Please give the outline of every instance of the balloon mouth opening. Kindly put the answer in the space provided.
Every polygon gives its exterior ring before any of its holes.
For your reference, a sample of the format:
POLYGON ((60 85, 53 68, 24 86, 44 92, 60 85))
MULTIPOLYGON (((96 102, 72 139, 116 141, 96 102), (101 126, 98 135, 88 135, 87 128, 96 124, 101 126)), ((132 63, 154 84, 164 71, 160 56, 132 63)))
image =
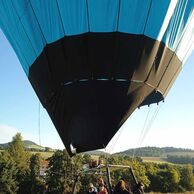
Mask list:
POLYGON ((70 150, 73 155, 75 155, 77 152, 77 150, 72 144, 71 142, 70 146, 70 150))
POLYGON ((77 114, 77 115, 73 117, 69 125, 69 134, 72 140, 69 145, 69 149, 74 156, 77 153, 93 150, 105 148, 106 143, 112 136, 112 132, 110 136, 106 134, 107 129, 109 131, 117 127, 112 125, 113 122, 110 121, 105 114, 102 113, 100 116, 99 113, 94 111, 95 112, 83 113, 77 114))
POLYGON ((149 107, 150 104, 157 103, 157 105, 160 101, 164 101, 164 95, 163 97, 162 92, 154 90, 152 90, 154 91, 150 93, 138 107, 145 106, 143 105, 148 105, 149 107))

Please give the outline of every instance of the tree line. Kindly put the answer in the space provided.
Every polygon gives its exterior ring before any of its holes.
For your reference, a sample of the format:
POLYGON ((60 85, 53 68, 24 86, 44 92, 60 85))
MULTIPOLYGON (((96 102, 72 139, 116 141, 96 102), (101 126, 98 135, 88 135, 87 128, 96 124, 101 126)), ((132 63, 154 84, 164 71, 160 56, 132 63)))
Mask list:
MULTIPOLYGON (((18 133, 13 138, 7 149, 4 151, 0 152, 0 193, 13 194, 69 194, 71 193, 75 178, 79 173, 79 176, 75 189, 75 193, 80 194, 86 194, 88 185, 91 181, 95 185, 99 177, 104 175, 89 174, 91 175, 81 173, 85 164, 89 164, 92 159, 92 156, 88 154, 78 154, 71 158, 69 156, 65 150, 57 150, 51 157, 47 159, 48 164, 46 174, 44 175, 40 175, 40 169, 41 161, 45 160, 41 156, 40 154, 33 154, 30 152, 25 150, 22 140, 22 136, 18 133)), ((128 156, 116 155, 111 155, 107 156, 103 155, 99 157, 100 161, 108 162, 110 164, 118 164, 131 166, 136 178, 145 185, 145 192, 177 192, 194 191, 194 169, 192 165, 173 165, 166 163, 160 164, 148 162, 150 163, 143 162, 140 158, 132 158, 128 156)), ((128 182, 129 188, 135 184, 133 178, 129 172, 129 169, 121 169, 115 168, 111 170, 111 184, 114 186, 120 178, 124 178, 128 182)), ((105 182, 106 180, 106 176, 104 176, 105 182)))
POLYGON ((189 156, 189 153, 194 153, 194 150, 181 148, 167 147, 160 148, 158 147, 153 147, 147 146, 149 147, 144 147, 129 149, 125 151, 121 152, 121 154, 124 154, 129 156, 133 156, 135 152, 135 155, 143 157, 160 157, 165 155, 169 155, 173 153, 173 154, 178 152, 179 153, 181 152, 185 154, 187 153, 189 156))
POLYGON ((167 155, 167 159, 165 159, 169 162, 177 164, 190 164, 194 165, 194 157, 188 156, 190 155, 181 156, 183 155, 178 156, 180 155, 167 155))

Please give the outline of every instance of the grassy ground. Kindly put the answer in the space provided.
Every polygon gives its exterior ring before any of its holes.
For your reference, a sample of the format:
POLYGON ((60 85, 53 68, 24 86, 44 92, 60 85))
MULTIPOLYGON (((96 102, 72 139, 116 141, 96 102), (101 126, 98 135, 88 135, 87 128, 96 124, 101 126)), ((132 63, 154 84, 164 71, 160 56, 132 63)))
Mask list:
POLYGON ((47 159, 52 156, 54 152, 30 152, 33 154, 39 153, 43 159, 47 159))
POLYGON ((140 157, 142 158, 144 162, 149 162, 162 163, 166 162, 165 159, 166 158, 160 157, 140 157))
MULTIPOLYGON (((140 157, 142 158, 144 162, 150 162, 163 163, 168 161, 166 161, 167 155, 165 155, 167 154, 163 155, 160 157, 140 157)), ((168 155, 184 156, 189 156, 193 158, 194 158, 194 152, 169 152, 168 155)))
MULTIPOLYGON (((169 152, 168 155, 172 155, 183 156, 187 156, 194 157, 194 152, 169 152)), ((166 157, 166 155, 165 155, 161 157, 166 157)))
MULTIPOLYGON (((43 159, 46 159, 52 156, 54 152, 42 152, 28 151, 32 154, 34 154, 39 153, 43 159)), ((0 152, 3 152, 5 150, 0 150, 0 152)))
MULTIPOLYGON (((166 193, 167 194, 194 194, 194 190, 193 192, 191 192, 187 191, 189 192, 179 193, 166 193)), ((154 192, 151 192, 149 193, 146 194, 166 194, 164 193, 154 192)))

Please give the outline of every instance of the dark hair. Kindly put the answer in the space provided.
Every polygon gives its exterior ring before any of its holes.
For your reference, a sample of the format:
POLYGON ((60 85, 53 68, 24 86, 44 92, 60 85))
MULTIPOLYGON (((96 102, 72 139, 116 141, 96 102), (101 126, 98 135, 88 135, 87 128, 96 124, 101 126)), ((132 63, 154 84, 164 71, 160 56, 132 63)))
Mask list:
POLYGON ((119 180, 119 181, 115 187, 115 191, 119 191, 124 190, 126 189, 126 185, 124 180, 119 180))
POLYGON ((102 183, 98 185, 100 186, 98 187, 106 186, 102 183))

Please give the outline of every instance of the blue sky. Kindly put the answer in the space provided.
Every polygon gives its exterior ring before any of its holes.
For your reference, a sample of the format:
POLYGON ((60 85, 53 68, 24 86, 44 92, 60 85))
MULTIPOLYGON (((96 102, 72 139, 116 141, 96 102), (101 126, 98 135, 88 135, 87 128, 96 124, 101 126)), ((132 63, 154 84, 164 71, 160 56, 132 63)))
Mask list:
MULTIPOLYGON (((149 107, 147 106, 138 109, 131 115, 127 121, 115 136, 105 150, 109 152, 114 152, 136 147, 149 146, 157 146, 159 147, 170 146, 194 149, 194 76, 194 54, 192 54, 184 66, 179 76, 166 98, 164 103, 160 101, 159 105, 154 104, 149 107), (152 117, 157 109, 159 110, 154 122, 151 121, 152 117), (150 127, 146 129, 145 121, 151 122, 150 127), (141 137, 144 132, 145 134, 141 140, 141 137)), ((40 104, 40 118, 39 115, 39 101, 26 76, 14 52, 2 32, 0 30, 0 143, 4 143, 10 141, 17 132, 21 133, 24 139, 32 140, 33 141, 44 146, 55 148, 63 149, 64 147, 60 138, 45 109, 40 104), (39 117, 40 119, 40 137, 39 134, 39 117)))

